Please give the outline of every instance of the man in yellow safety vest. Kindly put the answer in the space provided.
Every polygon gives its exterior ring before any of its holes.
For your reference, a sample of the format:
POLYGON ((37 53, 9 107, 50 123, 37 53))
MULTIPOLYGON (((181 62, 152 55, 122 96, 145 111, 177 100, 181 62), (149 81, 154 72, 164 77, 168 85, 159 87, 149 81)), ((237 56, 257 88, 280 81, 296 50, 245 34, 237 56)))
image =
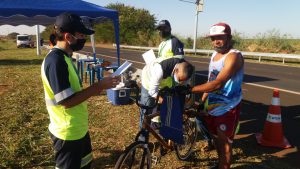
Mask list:
POLYGON ((45 96, 46 105, 50 118, 49 132, 52 140, 55 152, 55 158, 56 168, 69 169, 90 168, 92 159, 92 151, 90 138, 88 130, 88 113, 86 100, 92 96, 98 95, 102 90, 114 87, 119 83, 119 77, 109 77, 101 80, 82 90, 81 78, 78 75, 78 71, 75 67, 72 61, 72 52, 81 50, 84 46, 86 40, 86 36, 94 33, 94 31, 86 28, 83 23, 80 17, 74 14, 68 13, 63 13, 56 18, 56 21, 54 26, 57 43, 46 56, 41 67, 41 73, 45 96))

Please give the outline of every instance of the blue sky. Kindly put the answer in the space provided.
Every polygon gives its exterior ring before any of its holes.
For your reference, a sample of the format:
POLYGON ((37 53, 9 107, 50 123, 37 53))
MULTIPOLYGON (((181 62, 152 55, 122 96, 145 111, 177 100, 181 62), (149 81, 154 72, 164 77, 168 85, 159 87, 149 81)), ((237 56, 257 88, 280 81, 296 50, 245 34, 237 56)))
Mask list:
MULTIPOLYGON (((273 29, 277 30, 282 34, 288 34, 295 38, 300 38, 300 24, 299 20, 300 14, 300 1, 296 0, 204 0, 204 11, 198 14, 198 32, 199 36, 207 33, 211 25, 221 21, 230 24, 233 30, 243 34, 244 35, 249 37, 257 35, 259 33, 264 33, 273 29)), ((158 20, 164 19, 168 19, 171 24, 173 33, 183 36, 189 36, 193 37, 195 25, 195 5, 191 3, 188 3, 177 0, 100 0, 86 0, 88 1, 103 6, 105 6, 110 3, 115 3, 117 2, 149 10, 152 15, 153 13, 158 20)), ((196 0, 187 0, 191 2, 196 0)))
MULTIPOLYGON (((198 14, 198 36, 200 36, 208 33, 209 28, 212 24, 223 21, 229 24, 233 30, 240 33, 246 37, 252 37, 260 33, 265 33, 274 29, 279 31, 281 35, 287 34, 294 38, 300 38, 300 23, 299 19, 300 15, 300 1, 296 0, 236 0, 204 0, 204 11, 198 14)), ((172 33, 185 37, 194 37, 195 19, 195 4, 183 2, 179 0, 85 0, 101 6, 105 6, 109 4, 118 2, 138 8, 143 8, 147 10, 156 17, 157 20, 166 19, 170 21, 172 28, 172 33)), ((6 34, 13 31, 17 31, 21 33, 28 31, 35 33, 35 27, 30 28, 24 26, 20 26, 16 28, 5 26, 0 27, 0 34, 6 34)), ((186 0, 189 1, 196 1, 194 0, 186 0)))

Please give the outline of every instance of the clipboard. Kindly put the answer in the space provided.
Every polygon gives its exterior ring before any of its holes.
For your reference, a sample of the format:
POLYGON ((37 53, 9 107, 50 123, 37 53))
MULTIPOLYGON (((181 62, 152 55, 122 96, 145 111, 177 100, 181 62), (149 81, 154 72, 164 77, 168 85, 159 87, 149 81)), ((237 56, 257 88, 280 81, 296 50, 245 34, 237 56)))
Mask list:
POLYGON ((146 64, 147 65, 154 61, 156 58, 156 57, 153 50, 151 50, 153 49, 149 50, 146 52, 142 54, 144 60, 146 64))
POLYGON ((118 76, 125 72, 132 64, 131 62, 125 61, 112 75, 111 73, 111 77, 118 76))

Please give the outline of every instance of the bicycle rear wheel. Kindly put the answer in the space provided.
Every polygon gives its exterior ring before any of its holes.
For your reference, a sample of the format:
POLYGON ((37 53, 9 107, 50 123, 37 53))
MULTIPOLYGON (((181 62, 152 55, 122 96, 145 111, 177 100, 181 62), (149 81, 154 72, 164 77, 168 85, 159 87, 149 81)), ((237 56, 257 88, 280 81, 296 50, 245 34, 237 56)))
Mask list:
POLYGON ((175 145, 175 149, 176 153, 178 159, 183 160, 187 160, 190 156, 193 150, 192 149, 195 143, 197 138, 197 134, 196 123, 194 118, 190 118, 186 117, 184 118, 183 119, 183 133, 184 143, 175 145))
POLYGON ((128 146, 119 158, 115 166, 115 169, 141 169, 145 168, 150 169, 151 167, 151 154, 148 147, 148 143, 140 141, 137 141, 128 146))

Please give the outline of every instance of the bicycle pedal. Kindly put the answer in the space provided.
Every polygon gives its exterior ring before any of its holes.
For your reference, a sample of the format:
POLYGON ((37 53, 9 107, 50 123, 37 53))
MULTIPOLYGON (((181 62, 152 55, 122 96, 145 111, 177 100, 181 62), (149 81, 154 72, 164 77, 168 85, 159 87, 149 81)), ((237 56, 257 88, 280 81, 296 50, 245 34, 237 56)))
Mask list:
POLYGON ((154 155, 152 155, 151 159, 153 164, 156 165, 158 162, 159 164, 160 159, 161 158, 154 155))
POLYGON ((174 142, 170 140, 168 140, 168 146, 172 147, 173 150, 174 147, 174 142))

